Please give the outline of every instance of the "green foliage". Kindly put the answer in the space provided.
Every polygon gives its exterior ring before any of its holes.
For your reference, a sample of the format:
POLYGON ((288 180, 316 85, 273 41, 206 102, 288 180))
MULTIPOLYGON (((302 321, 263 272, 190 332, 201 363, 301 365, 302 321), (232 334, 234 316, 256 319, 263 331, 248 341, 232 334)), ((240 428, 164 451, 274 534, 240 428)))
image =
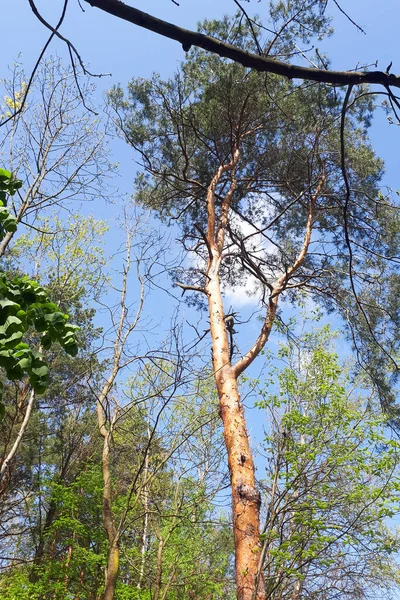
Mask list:
MULTIPOLYGON (((147 465, 143 469, 144 451, 149 441, 149 433, 162 405, 163 395, 173 374, 168 363, 160 361, 163 370, 148 366, 137 373, 127 388, 126 403, 114 429, 111 459, 114 515, 117 525, 129 501, 130 509, 120 542, 120 570, 115 600, 149 600, 153 597, 159 535, 165 540, 162 564, 161 593, 171 600, 184 600, 191 597, 206 600, 233 600, 232 555, 233 539, 227 520, 213 505, 223 453, 220 448, 220 425, 208 376, 188 388, 188 395, 170 399, 171 405, 159 416, 160 424, 151 441, 147 465), (144 555, 143 550, 144 518, 148 517, 144 555), (137 586, 143 559, 144 573, 139 590, 137 586), (171 456, 173 446, 177 451, 171 456)), ((80 378, 77 359, 68 359, 60 352, 56 363, 51 363, 52 381, 41 402, 44 408, 35 412, 26 438, 30 440, 20 451, 19 462, 26 465, 15 491, 30 490, 27 508, 20 519, 24 532, 18 540, 17 555, 29 561, 27 567, 10 564, 0 577, 0 596, 6 600, 27 597, 35 600, 100 597, 102 591, 108 544, 102 521, 102 502, 101 445, 99 436, 91 435, 96 426, 92 410, 93 396, 68 381, 80 378), (37 558, 38 539, 43 543, 43 553, 37 558), (26 532, 27 521, 32 529, 26 532)))
MULTIPOLYGON (((179 600, 183 598, 200 598, 206 600, 224 600, 233 597, 233 590, 228 581, 229 565, 233 550, 233 542, 228 522, 221 522, 218 527, 209 522, 210 516, 206 490, 203 490, 203 494, 194 498, 193 494, 188 494, 185 500, 188 506, 186 519, 183 515, 181 525, 175 529, 172 534, 165 552, 164 567, 168 573, 174 573, 174 580, 179 583, 179 587, 173 588, 168 597, 172 600, 179 600), (194 505, 197 511, 193 511, 194 505)), ((196 482, 191 482, 192 488, 196 490, 196 482)), ((164 527, 168 531, 168 522, 164 527)))
POLYGON ((92 216, 85 217, 77 213, 72 213, 65 219, 54 213, 49 217, 37 217, 36 225, 40 232, 30 229, 15 240, 11 253, 11 265, 22 262, 34 265, 42 284, 51 291, 52 295, 60 305, 70 304, 78 299, 87 302, 100 293, 105 279, 105 266, 107 261, 104 250, 103 238, 108 229, 104 222, 96 219, 92 216))
POLYGON ((0 275, 0 305, 1 309, 0 324, 0 365, 5 369, 7 376, 10 380, 21 379, 27 373, 31 385, 36 392, 40 394, 44 392, 48 384, 49 376, 49 371, 41 353, 36 351, 23 341, 32 327, 38 332, 43 334, 40 338, 40 346, 45 350, 49 349, 54 342, 58 342, 68 354, 75 356, 78 350, 76 339, 76 333, 77 327, 68 323, 68 315, 62 313, 54 303, 50 302, 46 291, 35 282, 24 278, 15 278, 10 281, 4 275, 0 275))
POLYGON ((279 53, 284 47, 288 53, 294 46, 294 40, 299 39, 304 43, 309 43, 311 39, 315 38, 320 39, 331 34, 333 31, 329 24, 331 20, 327 14, 326 5, 325 0, 309 0, 305 1, 299 0, 272 0, 270 4, 270 16, 273 24, 273 28, 281 33, 276 41, 277 48, 274 48, 274 53, 279 53))
MULTIPOLYGON (((68 354, 75 356, 78 350, 76 336, 77 327, 68 323, 68 315, 60 311, 56 304, 51 302, 47 292, 37 283, 26 278, 15 277, 10 279, 4 274, 0 274, 0 366, 4 368, 8 379, 13 380, 20 380, 27 374, 30 384, 37 394, 41 394, 46 390, 49 380, 49 369, 43 358, 42 353, 35 350, 25 341, 33 328, 37 333, 41 334, 39 344, 42 349, 48 350, 54 342, 58 342, 68 354)), ((0 170, 0 201, 5 208, 8 194, 13 194, 21 186, 21 182, 13 177, 11 173, 5 170, 0 170)), ((0 215, 1 224, 4 231, 15 231, 16 222, 4 208, 0 215)), ((4 417, 4 404, 0 401, 0 417, 4 417)))
POLYGON ((332 334, 328 326, 318 331, 304 334, 297 340, 281 347, 279 358, 287 365, 281 370, 274 367, 271 380, 276 382, 276 391, 265 390, 258 404, 267 411, 270 427, 265 444, 269 456, 268 489, 275 490, 265 494, 265 500, 271 517, 263 537, 268 549, 266 565, 267 581, 280 581, 272 598, 281 598, 280 591, 286 586, 301 585, 304 593, 323 589, 328 600, 341 590, 341 598, 351 597, 351 580, 356 581, 360 589, 389 587, 396 583, 396 564, 393 558, 400 548, 400 537, 388 528, 388 520, 398 514, 400 497, 399 475, 400 469, 400 442, 395 438, 390 437, 385 417, 376 410, 376 399, 362 391, 363 381, 356 381, 360 394, 350 393, 351 383, 331 346, 332 334))
POLYGON ((215 409, 216 400, 211 378, 203 375, 193 386, 188 386, 187 394, 169 399, 166 412, 161 411, 164 392, 168 389, 174 374, 169 363, 161 360, 157 369, 154 364, 145 366, 129 384, 126 394, 134 406, 120 418, 114 436, 114 485, 115 495, 114 508, 117 519, 124 509, 130 480, 134 480, 143 460, 143 450, 148 442, 149 426, 159 418, 159 433, 152 439, 146 466, 136 486, 140 490, 129 516, 132 525, 121 540, 121 567, 116 596, 117 600, 149 600, 154 587, 160 539, 163 543, 161 594, 172 600, 183 600, 187 598, 201 598, 205 600, 229 599, 234 597, 231 572, 233 548, 232 533, 226 518, 212 505, 218 490, 224 456, 219 419, 215 409), (142 551, 143 522, 146 510, 143 503, 146 497, 150 508, 144 559, 145 568, 140 590, 135 589, 130 572, 140 573, 143 558, 142 551), (139 403, 137 398, 149 398, 139 403), (158 390, 157 398, 151 397, 158 390))
POLYGON ((0 169, 0 242, 4 237, 7 232, 15 232, 17 228, 17 219, 11 214, 7 208, 8 197, 13 196, 22 185, 22 181, 15 179, 12 173, 4 169, 0 169))
POLYGON ((41 600, 50 597, 56 600, 63 600, 74 597, 83 591, 88 597, 96 590, 100 590, 103 582, 103 572, 106 561, 106 545, 101 520, 102 479, 100 465, 86 464, 72 482, 56 482, 50 479, 41 482, 47 487, 48 497, 57 508, 55 518, 45 532, 44 538, 46 546, 53 547, 53 560, 46 560, 29 567, 12 568, 5 576, 0 578, 0 593, 3 600, 16 600, 22 598, 41 600), (82 583, 82 572, 84 572, 85 579, 82 583), (58 540, 56 546, 53 540, 58 540))

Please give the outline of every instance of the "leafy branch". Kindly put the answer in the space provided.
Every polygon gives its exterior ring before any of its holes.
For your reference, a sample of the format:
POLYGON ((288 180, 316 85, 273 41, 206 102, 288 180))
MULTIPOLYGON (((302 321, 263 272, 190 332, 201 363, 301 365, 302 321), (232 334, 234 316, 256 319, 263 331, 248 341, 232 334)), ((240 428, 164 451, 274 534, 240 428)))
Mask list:
MULTIPOLYGON (((68 315, 60 311, 57 305, 49 300, 48 292, 36 282, 24 277, 16 277, 9 279, 3 272, 0 276, 0 366, 5 370, 7 378, 11 380, 21 380, 26 374, 34 393, 44 393, 49 383, 49 369, 43 358, 42 353, 34 349, 25 341, 33 329, 40 334, 40 349, 48 350, 54 342, 58 342, 68 354, 75 356, 78 351, 76 336, 76 331, 78 327, 68 323, 68 315)), ((0 168, 0 242, 7 232, 16 230, 17 222, 14 216, 7 209, 8 196, 12 195, 21 187, 22 182, 14 177, 9 171, 0 168)), ((2 393, 2 385, 0 381, 0 419, 2 419, 5 409, 4 405, 1 401, 2 393)))

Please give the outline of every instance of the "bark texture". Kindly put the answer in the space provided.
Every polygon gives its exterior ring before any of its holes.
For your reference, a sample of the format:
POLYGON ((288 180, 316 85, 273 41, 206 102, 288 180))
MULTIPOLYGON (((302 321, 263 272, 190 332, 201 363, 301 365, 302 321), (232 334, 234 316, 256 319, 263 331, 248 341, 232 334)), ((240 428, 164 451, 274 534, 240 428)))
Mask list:
POLYGON ((225 442, 227 450, 232 492, 233 527, 235 544, 235 561, 237 592, 237 600, 265 600, 265 587, 263 571, 263 557, 265 553, 260 540, 260 513, 261 497, 256 485, 254 464, 247 431, 244 412, 241 402, 238 385, 239 376, 261 352, 268 340, 276 315, 279 297, 288 284, 289 280, 303 264, 310 244, 316 203, 325 182, 324 168, 315 191, 310 200, 303 244, 294 262, 275 282, 271 289, 265 320, 258 337, 252 347, 233 366, 231 362, 231 352, 223 304, 219 271, 223 255, 224 245, 230 205, 237 185, 235 173, 240 154, 238 146, 233 152, 231 162, 220 166, 210 184, 207 193, 207 232, 205 238, 209 255, 207 269, 205 290, 208 300, 212 346, 213 369, 219 398, 219 409, 223 424, 225 442), (218 215, 215 203, 215 190, 223 174, 230 172, 231 184, 223 200, 218 215))
POLYGON ((261 551, 260 534, 260 494, 256 487, 254 464, 250 447, 245 418, 238 387, 238 375, 232 367, 228 335, 224 311, 219 274, 219 270, 222 258, 230 204, 236 187, 235 171, 240 156, 239 149, 235 148, 230 163, 220 166, 211 182, 207 192, 207 229, 206 240, 209 256, 205 289, 208 299, 212 348, 213 369, 219 398, 219 411, 223 422, 224 436, 228 457, 232 494, 233 527, 235 544, 235 561, 237 592, 237 600, 263 600, 265 596, 263 576, 259 576, 259 560, 261 551), (223 200, 218 217, 216 213, 215 198, 215 190, 223 175, 229 171, 231 175, 231 184, 223 200), (257 578, 259 589, 255 592, 257 578))
MULTIPOLYGON (((220 290, 218 274, 212 268, 209 272, 210 280, 208 285, 214 373, 219 399, 219 408, 224 430, 224 437, 227 450, 232 492, 233 527, 235 544, 237 596, 239 600, 252 600, 258 572, 261 548, 260 535, 260 494, 256 486, 254 464, 247 431, 245 417, 239 394, 237 378, 229 360, 229 345, 220 290)), ((261 576, 255 598, 260 600, 265 598, 263 578, 261 576)))
POLYGON ((114 366, 113 372, 104 387, 100 397, 97 402, 97 413, 99 430, 103 440, 102 465, 103 487, 102 515, 103 521, 103 525, 107 535, 109 545, 108 550, 107 564, 103 600, 113 600, 114 598, 119 568, 119 538, 117 530, 115 526, 112 505, 112 487, 110 463, 110 450, 112 430, 117 411, 115 411, 114 416, 109 429, 106 428, 106 417, 104 409, 104 403, 117 374, 117 368, 114 366))
POLYGON ((102 466, 104 487, 103 488, 103 501, 102 506, 103 524, 107 534, 109 544, 104 595, 104 600, 113 600, 114 598, 119 568, 119 541, 114 521, 111 502, 112 500, 112 491, 110 465, 110 433, 108 430, 104 439, 102 466))

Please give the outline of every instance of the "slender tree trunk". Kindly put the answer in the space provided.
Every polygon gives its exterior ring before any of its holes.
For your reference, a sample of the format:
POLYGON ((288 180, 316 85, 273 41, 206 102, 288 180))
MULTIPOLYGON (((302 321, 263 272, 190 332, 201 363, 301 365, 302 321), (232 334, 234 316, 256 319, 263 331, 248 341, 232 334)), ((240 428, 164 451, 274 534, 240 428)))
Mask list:
POLYGON ((173 573, 170 573, 169 579, 166 585, 165 586, 162 594, 160 600, 165 600, 167 599, 167 595, 171 587, 175 580, 176 576, 176 572, 175 567, 172 572, 173 573))
POLYGON ((301 594, 302 588, 302 582, 303 581, 299 580, 295 582, 293 592, 290 598, 290 600, 299 600, 301 594))
MULTIPOLYGON (((102 461, 103 487, 103 500, 102 507, 103 525, 107 534, 109 545, 105 581, 104 600, 113 600, 114 598, 119 568, 119 537, 116 530, 112 509, 112 488, 110 464, 110 449, 112 426, 116 417, 116 411, 109 430, 106 430, 104 423, 104 414, 102 401, 98 400, 97 409, 99 428, 104 440, 103 445, 102 461)), ((102 399, 104 403, 105 394, 102 399)))
POLYGON ((140 297, 136 314, 131 322, 126 321, 129 310, 126 305, 127 287, 128 277, 131 265, 131 253, 133 233, 126 222, 126 254, 123 272, 122 287, 120 301, 121 310, 118 324, 115 332, 113 366, 111 373, 104 385, 96 403, 96 408, 99 432, 103 439, 102 467, 103 485, 103 502, 102 509, 103 525, 107 534, 109 545, 104 595, 103 600, 114 600, 119 568, 119 542, 122 527, 127 515, 128 505, 123 516, 120 520, 117 528, 112 506, 112 485, 110 464, 111 448, 111 439, 113 428, 118 412, 118 406, 115 407, 114 414, 111 422, 107 428, 107 418, 106 407, 109 394, 121 369, 128 365, 132 360, 122 360, 123 351, 130 335, 138 323, 143 308, 145 287, 138 268, 137 275, 141 288, 140 297))
POLYGON ((225 318, 218 274, 219 256, 215 253, 208 270, 208 281, 207 285, 212 343, 213 366, 219 399, 219 407, 224 429, 224 437, 227 450, 232 492, 233 527, 235 544, 235 557, 237 593, 238 600, 264 600, 265 596, 263 577, 258 574, 261 548, 260 535, 260 494, 255 483, 255 469, 247 431, 244 413, 239 394, 237 377, 231 365, 228 335, 225 322, 225 318), (258 577, 258 590, 254 596, 256 578, 258 577))
POLYGON ((15 455, 21 443, 24 434, 28 425, 34 402, 35 398, 35 394, 34 390, 31 390, 28 403, 26 409, 24 418, 17 436, 15 441, 9 453, 1 465, 0 470, 0 483, 8 467, 15 455))
POLYGON ((153 600, 158 600, 160 596, 161 589, 162 583, 162 568, 164 548, 165 544, 163 539, 160 536, 159 540, 157 554, 156 574, 155 579, 155 586, 153 600))
POLYGON ((110 545, 108 556, 106 578, 104 596, 104 600, 113 600, 114 598, 117 581, 118 577, 119 567, 119 548, 117 540, 114 544, 110 545))
POLYGON ((8 246, 14 234, 13 232, 7 232, 4 237, 1 243, 0 244, 0 258, 2 258, 3 257, 8 246))
POLYGON ((113 600, 114 598, 119 568, 119 537, 115 526, 112 505, 112 486, 110 462, 111 444, 112 429, 117 415, 117 410, 116 408, 109 429, 106 426, 106 414, 104 408, 107 396, 115 380, 118 370, 118 363, 115 363, 112 373, 106 382, 98 399, 96 407, 99 431, 103 439, 102 464, 103 490, 102 513, 103 526, 106 532, 108 540, 108 553, 106 570, 105 575, 105 587, 103 596, 103 600, 113 600))
MULTIPOLYGON (((146 452, 144 467, 143 472, 144 485, 142 493, 144 512, 143 532, 142 536, 141 555, 141 563, 139 575, 139 579, 137 585, 137 589, 141 589, 142 584, 144 576, 146 555, 147 543, 148 532, 149 516, 149 494, 147 478, 148 478, 149 462, 149 452, 146 452)), ((149 441, 151 433, 150 430, 150 426, 148 426, 147 434, 149 441)))
MULTIPOLYGON (((71 543, 68 548, 67 558, 65 566, 64 588, 64 590, 65 597, 67 597, 68 588, 69 576, 69 568, 72 557, 73 549, 73 547, 71 543)), ((74 539, 75 535, 73 535, 74 539)))

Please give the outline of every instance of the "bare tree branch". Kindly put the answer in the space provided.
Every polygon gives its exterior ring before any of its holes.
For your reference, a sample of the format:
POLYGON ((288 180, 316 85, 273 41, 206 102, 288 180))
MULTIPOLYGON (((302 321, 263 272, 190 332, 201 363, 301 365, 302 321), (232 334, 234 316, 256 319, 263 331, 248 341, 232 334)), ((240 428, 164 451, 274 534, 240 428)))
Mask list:
POLYGON ((68 3, 68 0, 65 0, 60 18, 55 28, 52 28, 52 32, 40 53, 38 58, 32 71, 28 82, 21 102, 19 107, 8 117, 4 120, 0 122, 0 127, 6 124, 13 119, 24 110, 25 105, 28 94, 37 71, 39 67, 43 57, 53 38, 57 33, 64 20, 68 3))
POLYGON ((331 84, 335 86, 369 84, 375 84, 392 87, 400 88, 400 76, 391 75, 381 71, 338 71, 312 68, 289 64, 275 59, 251 53, 204 34, 183 28, 155 17, 138 9, 129 6, 118 0, 83 0, 89 4, 117 17, 168 38, 180 42, 186 52, 193 46, 199 47, 225 58, 230 59, 256 71, 273 73, 284 76, 290 79, 299 79, 308 80, 331 84))
POLYGON ((16 453, 19 447, 26 429, 28 425, 31 413, 35 398, 35 393, 33 389, 32 389, 29 395, 29 400, 26 409, 24 418, 17 436, 13 445, 10 451, 5 459, 1 465, 0 470, 0 482, 3 477, 9 465, 16 453))
POLYGON ((365 30, 352 19, 343 9, 340 5, 337 0, 333 0, 334 3, 341 13, 356 27, 359 31, 365 35, 367 35, 366 34, 365 30))

